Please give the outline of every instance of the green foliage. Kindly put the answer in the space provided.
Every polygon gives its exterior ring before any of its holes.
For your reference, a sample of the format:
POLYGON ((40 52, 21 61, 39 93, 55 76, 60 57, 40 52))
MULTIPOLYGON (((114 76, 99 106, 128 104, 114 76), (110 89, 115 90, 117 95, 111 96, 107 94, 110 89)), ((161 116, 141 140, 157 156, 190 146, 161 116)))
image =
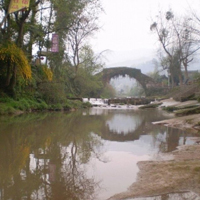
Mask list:
POLYGON ((80 69, 78 74, 75 80, 74 79, 75 86, 78 90, 77 96, 89 97, 95 97, 99 96, 99 94, 103 87, 103 85, 102 81, 98 77, 87 73, 84 69, 80 69))
POLYGON ((145 92, 141 85, 140 86, 139 84, 131 88, 130 95, 131 96, 139 96, 139 97, 146 94, 145 93, 145 92))
POLYGON ((171 106, 166 106, 168 107, 163 107, 162 109, 169 112, 173 112, 173 111, 177 110, 177 107, 171 106))
POLYGON ((182 109, 180 110, 175 113, 177 117, 178 116, 182 116, 194 114, 199 114, 200 112, 200 106, 194 108, 182 109))
POLYGON ((63 106, 59 103, 55 104, 54 104, 50 106, 50 110, 59 111, 63 110, 63 106))
POLYGON ((140 106, 139 109, 153 108, 156 108, 162 104, 163 103, 152 103, 154 104, 143 105, 145 106, 140 106))
MULTIPOLYGON (((80 52, 80 57, 79 55, 80 63, 78 69, 75 74, 74 72, 74 78, 71 79, 73 83, 74 92, 75 90, 77 96, 88 97, 96 97, 100 96, 100 92, 102 91, 103 85, 101 77, 102 76, 96 75, 98 71, 103 69, 103 63, 95 55, 93 51, 89 45, 85 45, 80 52)), ((71 72, 72 76, 73 78, 73 72, 71 72)))
POLYGON ((77 100, 73 100, 75 101, 72 101, 72 107, 76 109, 82 108, 82 104, 83 105, 81 101, 77 100))
POLYGON ((200 83, 200 73, 198 72, 196 72, 194 73, 192 78, 198 82, 200 83))
MULTIPOLYGON (((7 27, 2 25, 2 34, 0 40, 0 89, 14 98, 5 102, 8 106, 11 112, 18 110, 22 111, 50 109, 55 110, 70 109, 73 107, 86 107, 89 105, 84 105, 77 103, 66 102, 67 97, 80 97, 84 96, 93 97, 100 96, 103 86, 100 76, 95 75, 103 66, 102 62, 99 60, 100 56, 96 56, 90 46, 85 45, 85 41, 94 31, 98 30, 97 21, 98 13, 101 9, 99 0, 91 1, 81 1, 77 0, 71 1, 54 0, 52 1, 46 1, 48 12, 41 10, 43 19, 40 19, 37 14, 38 9, 45 2, 41 1, 30 1, 30 10, 9 15, 7 19, 7 27), (51 44, 50 45, 51 36, 49 33, 56 32, 59 36, 59 53, 45 53, 47 60, 46 64, 40 64, 44 61, 39 60, 39 64, 30 59, 35 58, 32 54, 34 46, 40 51, 49 51, 51 44), (76 74, 71 57, 73 41, 67 41, 68 35, 74 36, 75 31, 79 40, 81 41, 77 59, 79 61, 76 74), (84 36, 84 31, 89 31, 88 35, 84 36), (69 49, 66 55, 66 42, 69 49), (83 24, 86 25, 83 29, 83 24), (76 28, 79 28, 77 33, 76 28)), ((3 15, 8 5, 0 7, 3 15)), ((3 112, 7 109, 2 109, 3 112)))
POLYGON ((22 98, 18 100, 15 100, 9 97, 4 97, 0 98, 0 114, 14 114, 20 112, 18 111, 28 112, 32 110, 44 110, 48 109, 48 105, 43 101, 42 100, 38 101, 34 100, 35 99, 22 98))
POLYGON ((200 167, 195 167, 193 170, 196 172, 200 172, 200 167))
POLYGON ((42 99, 49 104, 65 103, 66 97, 64 85, 63 83, 57 83, 53 81, 51 82, 46 82, 39 84, 38 89, 38 91, 42 99))
POLYGON ((115 97, 116 93, 115 89, 109 84, 107 84, 103 89, 103 91, 101 93, 101 97, 104 98, 111 98, 115 97))
POLYGON ((89 102, 83 102, 82 104, 82 108, 87 108, 92 107, 92 104, 89 102))
POLYGON ((4 104, 1 104, 0 102, 0 115, 9 114, 15 114, 17 111, 12 107, 8 105, 4 104))

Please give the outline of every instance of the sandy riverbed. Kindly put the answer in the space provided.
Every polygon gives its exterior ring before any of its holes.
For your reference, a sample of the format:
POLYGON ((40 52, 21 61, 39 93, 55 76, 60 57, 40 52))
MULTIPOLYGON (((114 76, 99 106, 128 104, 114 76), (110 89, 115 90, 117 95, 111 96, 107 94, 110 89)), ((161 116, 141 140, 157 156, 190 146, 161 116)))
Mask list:
MULTIPOLYGON (((199 137, 196 145, 187 146, 183 146, 179 147, 176 151, 169 153, 163 154, 161 160, 144 161, 137 163, 140 170, 138 174, 137 181, 130 186, 127 191, 115 195, 108 200, 119 200, 132 199, 140 197, 153 197, 165 194, 170 194, 177 193, 186 194, 186 199, 190 200, 191 199, 200 200, 200 146, 198 143, 199 137)), ((200 114, 178 117, 172 119, 155 122, 153 124, 157 124, 174 127, 182 129, 189 129, 189 130, 197 133, 199 130, 200 114)), ((163 105, 168 106, 182 106, 194 104, 199 103, 195 101, 182 102, 177 102, 171 99, 163 100, 163 105)))

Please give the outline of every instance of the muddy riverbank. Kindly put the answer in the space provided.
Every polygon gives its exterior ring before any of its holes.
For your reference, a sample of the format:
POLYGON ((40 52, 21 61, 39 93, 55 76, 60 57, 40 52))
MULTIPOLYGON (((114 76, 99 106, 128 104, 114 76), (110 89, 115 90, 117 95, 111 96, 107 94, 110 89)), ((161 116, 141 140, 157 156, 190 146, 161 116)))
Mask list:
MULTIPOLYGON (((181 196, 179 199, 183 199, 183 194, 185 199, 193 199, 197 200, 200 199, 200 152, 199 137, 195 138, 197 144, 186 146, 181 146, 176 150, 170 153, 166 153, 158 155, 154 160, 148 161, 143 161, 138 163, 139 171, 137 178, 137 181, 132 184, 125 192, 112 196, 109 200, 124 200, 126 199, 131 200, 140 197, 158 197, 159 195, 161 199, 163 195, 168 196, 168 199, 173 199, 173 197, 170 198, 170 194, 176 194, 181 196)), ((187 130, 197 133, 197 137, 198 136, 200 121, 200 114, 193 115, 186 116, 180 117, 175 117, 172 119, 165 120, 157 122, 153 123, 187 130)), ((198 103, 197 101, 179 102, 170 99, 162 101, 164 106, 182 106, 194 104, 198 103)))
POLYGON ((119 200, 132 199, 140 197, 150 197, 161 196, 164 194, 171 194, 175 193, 180 194, 187 193, 188 200, 195 196, 195 200, 200 198, 200 145, 192 145, 190 146, 185 146, 169 154, 163 155, 162 160, 156 161, 147 161, 139 162, 138 166, 140 170, 138 174, 137 181, 130 186, 127 191, 113 196, 108 200, 119 200))
POLYGON ((165 194, 180 193, 187 193, 191 195, 195 196, 195 199, 200 199, 200 145, 192 145, 190 146, 183 146, 177 150, 169 154, 163 155, 161 160, 139 162, 138 166, 140 170, 138 174, 137 181, 130 186, 127 191, 116 195, 110 198, 109 200, 122 200, 131 198, 142 197, 152 197, 161 195, 165 194))

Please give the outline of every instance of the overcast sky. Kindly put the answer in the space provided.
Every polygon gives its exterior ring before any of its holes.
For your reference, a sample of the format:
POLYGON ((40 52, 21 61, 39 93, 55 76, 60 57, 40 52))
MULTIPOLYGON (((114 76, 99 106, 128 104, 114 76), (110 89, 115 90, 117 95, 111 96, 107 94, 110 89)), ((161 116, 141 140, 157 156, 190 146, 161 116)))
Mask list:
POLYGON ((138 59, 144 57, 148 57, 151 53, 155 53, 157 43, 156 38, 150 31, 150 26, 152 22, 152 18, 155 17, 159 10, 166 11, 171 8, 174 13, 180 15, 184 15, 185 13, 189 13, 190 7, 196 9, 200 8, 200 0, 101 0, 105 13, 101 14, 100 21, 100 25, 102 25, 102 29, 95 37, 92 41, 93 48, 96 52, 100 52, 104 50, 108 49, 112 52, 107 55, 107 63, 108 65, 113 63, 122 62, 125 60, 129 60, 138 59))

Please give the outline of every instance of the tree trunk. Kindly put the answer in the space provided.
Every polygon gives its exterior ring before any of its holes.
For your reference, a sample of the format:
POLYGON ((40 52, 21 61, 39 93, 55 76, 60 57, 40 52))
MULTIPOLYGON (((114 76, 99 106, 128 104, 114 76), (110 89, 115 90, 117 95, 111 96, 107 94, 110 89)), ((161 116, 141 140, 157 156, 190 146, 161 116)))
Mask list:
POLYGON ((19 29, 17 41, 17 46, 21 48, 22 48, 23 44, 23 38, 24 34, 23 33, 24 25, 24 21, 21 20, 19 24, 19 29))
POLYGON ((10 79, 9 84, 6 86, 5 91, 9 96, 14 97, 15 95, 14 86, 15 88, 16 83, 17 69, 16 65, 15 67, 14 65, 12 72, 11 74, 10 72, 10 77, 11 75, 10 79))
POLYGON ((188 71, 187 66, 187 61, 185 62, 183 62, 184 68, 185 70, 184 75, 185 73, 185 81, 189 79, 188 71))
POLYGON ((184 85, 183 84, 182 74, 179 74, 179 81, 180 85, 184 85))
POLYGON ((7 71, 6 78, 5 87, 8 87, 10 83, 11 75, 11 69, 10 62, 8 62, 7 71))

